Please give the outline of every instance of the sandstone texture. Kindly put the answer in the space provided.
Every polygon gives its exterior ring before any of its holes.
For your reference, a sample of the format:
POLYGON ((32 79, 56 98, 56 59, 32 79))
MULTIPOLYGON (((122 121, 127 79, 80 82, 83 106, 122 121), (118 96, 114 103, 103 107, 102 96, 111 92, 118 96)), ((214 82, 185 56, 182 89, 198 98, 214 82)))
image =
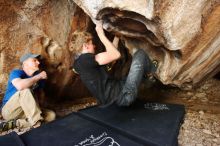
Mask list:
POLYGON ((12 69, 20 67, 19 58, 22 54, 29 52, 38 53, 42 55, 42 69, 48 73, 49 78, 47 82, 46 95, 54 101, 58 101, 67 98, 83 97, 90 94, 80 81, 79 76, 73 73, 71 69, 74 55, 74 47, 71 43, 72 39, 72 33, 76 30, 86 30, 94 34, 99 51, 104 50, 94 31, 95 24, 97 20, 102 20, 107 34, 111 39, 115 35, 119 35, 122 41, 121 46, 122 58, 120 62, 113 67, 112 74, 120 78, 119 74, 124 75, 128 72, 131 59, 129 52, 134 48, 143 48, 149 55, 152 60, 158 60, 159 66, 155 76, 162 84, 176 86, 185 89, 190 89, 195 85, 219 72, 220 54, 220 0, 202 0, 198 1, 190 0, 141 0, 137 1, 123 0, 64 0, 60 1, 52 0, 9 0, 0 0, 0 85, 0 93, 4 94, 9 73, 12 69))
POLYGON ((132 38, 138 39, 138 41, 135 40, 127 39, 127 47, 131 49, 135 47, 143 48, 149 53, 151 58, 159 61, 159 68, 157 72, 157 77, 162 83, 177 86, 183 88, 190 88, 195 84, 196 84, 219 71, 219 61, 220 57, 219 53, 220 47, 220 0, 209 0, 211 1, 203 0, 199 1, 189 0, 181 1, 183 0, 142 0, 136 1, 124 0, 120 1, 114 0, 72 0, 90 16, 95 23, 97 18, 103 20, 107 31, 132 38), (135 46, 134 40, 137 42, 135 46))

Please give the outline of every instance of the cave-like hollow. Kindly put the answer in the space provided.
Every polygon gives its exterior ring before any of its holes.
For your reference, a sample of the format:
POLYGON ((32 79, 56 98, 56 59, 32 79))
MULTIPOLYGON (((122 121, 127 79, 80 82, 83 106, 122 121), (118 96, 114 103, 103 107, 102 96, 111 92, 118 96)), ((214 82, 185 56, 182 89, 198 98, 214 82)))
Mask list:
MULTIPOLYGON (((142 16, 133 12, 126 11, 122 11, 117 9, 105 8, 99 12, 97 16, 97 20, 102 20, 104 25, 106 36, 112 41, 115 34, 121 38, 118 49, 120 50, 121 54, 121 58, 115 62, 106 66, 106 70, 108 70, 109 75, 116 79, 120 79, 125 78, 129 70, 132 58, 129 51, 132 51, 132 47, 139 47, 139 43, 145 43, 145 45, 150 46, 144 49, 152 54, 155 48, 161 45, 155 35, 147 28, 146 24, 148 21, 142 16)), ((80 101, 89 102, 95 102, 95 98, 88 98, 92 96, 81 81, 79 75, 75 74, 71 71, 71 67, 73 63, 74 53, 74 46, 70 46, 72 40, 71 35, 67 46, 73 50, 68 52, 68 57, 63 58, 64 60, 57 61, 55 64, 48 64, 48 62, 44 60, 43 66, 48 71, 50 76, 50 80, 48 80, 48 86, 45 91, 47 97, 50 97, 45 100, 46 106, 50 106, 50 108, 59 108, 57 109, 67 108, 80 101), (54 73, 60 66, 64 66, 65 71, 59 73, 54 73), (69 62, 69 64, 62 63, 64 62, 69 62), (63 80, 67 80, 67 82, 62 82, 63 80)), ((83 10, 76 6, 76 10, 72 22, 71 34, 77 30, 90 32, 93 36, 93 41, 97 49, 97 53, 102 51, 105 49, 103 45, 100 41, 96 33, 95 29, 95 25, 89 17, 83 10)), ((142 86, 140 96, 144 97, 147 93, 147 86, 152 86, 149 84, 142 86)), ((162 51, 158 51, 156 52, 163 53, 162 51)))
MULTIPOLYGON (((60 46, 59 37, 56 37, 48 35, 41 38, 42 51, 39 53, 43 56, 41 62, 42 69, 46 71, 49 77, 46 84, 45 92, 46 98, 42 99, 45 107, 51 108, 57 111, 70 108, 70 112, 72 107, 83 102, 85 105, 90 102, 94 103, 95 100, 86 88, 81 81, 79 76, 72 71, 72 65, 74 61, 75 52, 72 43, 73 39, 72 35, 76 30, 81 31, 89 31, 93 36, 93 43, 96 45, 97 53, 102 51, 105 49, 103 45, 100 41, 96 33, 94 21, 81 8, 74 4, 74 11, 70 18, 70 30, 64 37, 68 40, 64 40, 65 44, 60 46)), ((121 53, 121 58, 115 62, 106 66, 106 70, 108 70, 109 75, 117 79, 121 79, 125 77, 129 71, 130 64, 132 59, 131 54, 133 48, 140 48, 147 52, 151 60, 157 59, 162 66, 166 53, 172 59, 180 59, 182 54, 179 50, 173 51, 168 50, 163 44, 163 40, 155 31, 154 25, 156 24, 158 20, 149 20, 143 16, 137 13, 125 10, 121 10, 116 8, 110 8, 108 7, 101 10, 97 13, 96 20, 100 20, 103 21, 103 25, 107 37, 112 41, 115 34, 120 37, 119 49, 121 53)), ((146 83, 147 80, 143 81, 147 84, 141 85, 139 97, 141 98, 148 97, 151 86, 164 86, 156 74, 156 82, 152 83, 146 83)), ((49 22, 51 25, 50 29, 53 31, 55 26, 49 22)), ((62 29, 66 30, 66 28, 62 25, 62 29)), ((35 37, 30 35, 30 39, 35 37)), ((61 27, 61 23, 57 26, 61 27)))

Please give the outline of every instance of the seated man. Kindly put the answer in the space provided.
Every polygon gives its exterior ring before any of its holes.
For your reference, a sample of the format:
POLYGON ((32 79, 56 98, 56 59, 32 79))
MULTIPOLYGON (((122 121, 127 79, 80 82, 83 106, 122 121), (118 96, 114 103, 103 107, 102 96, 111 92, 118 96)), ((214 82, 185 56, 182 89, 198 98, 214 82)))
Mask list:
POLYGON ((92 94, 93 96, 97 98, 99 103, 104 107, 109 105, 114 102, 121 106, 128 106, 136 99, 139 85, 142 81, 145 74, 152 73, 155 69, 153 64, 150 60, 147 54, 141 49, 134 49, 132 61, 130 69, 126 80, 114 80, 109 77, 103 66, 112 62, 120 58, 121 54, 117 49, 119 38, 117 37, 114 38, 113 43, 108 40, 104 33, 103 27, 101 22, 98 22, 96 26, 96 30, 99 37, 101 41, 104 45, 107 51, 99 53, 95 55, 95 46, 93 45, 92 38, 91 34, 84 32, 75 32, 73 37, 74 39, 74 44, 76 53, 75 62, 74 60, 73 70, 79 74, 82 81, 86 86, 92 94))
POLYGON ((20 61, 22 65, 22 69, 16 69, 11 72, 9 78, 7 88, 5 95, 3 99, 2 108, 2 114, 3 118, 7 121, 0 124, 0 131, 3 131, 15 128, 16 127, 22 128, 29 127, 36 127, 40 126, 42 120, 46 120, 46 123, 55 119, 55 114, 52 110, 47 110, 43 111, 45 118, 42 117, 42 112, 37 101, 34 96, 34 93, 42 89, 44 83, 44 79, 47 79, 47 75, 45 71, 39 71, 39 65, 40 63, 37 58, 39 55, 28 53, 21 57, 20 61))

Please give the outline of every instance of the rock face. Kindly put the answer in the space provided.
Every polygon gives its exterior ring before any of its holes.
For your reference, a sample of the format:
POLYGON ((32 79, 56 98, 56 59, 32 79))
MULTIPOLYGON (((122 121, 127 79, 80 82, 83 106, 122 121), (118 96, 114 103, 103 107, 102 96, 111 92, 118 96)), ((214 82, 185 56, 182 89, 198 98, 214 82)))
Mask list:
POLYGON ((74 0, 74 2, 86 12, 92 19, 95 23, 95 19, 100 19, 104 22, 106 30, 113 33, 118 34, 132 38, 132 37, 138 39, 139 43, 135 43, 131 39, 127 39, 127 47, 131 49, 133 47, 139 47, 148 51, 152 59, 159 60, 159 68, 157 72, 157 78, 163 83, 187 88, 212 75, 219 71, 220 49, 220 0, 212 0, 208 1, 204 0, 199 1, 189 0, 182 1, 180 0, 141 0, 137 1, 123 0, 119 1, 113 0, 101 0, 97 1, 93 0, 74 0))
MULTIPOLYGON (((77 29, 89 31, 95 35, 94 30, 94 23, 96 23, 96 19, 103 20, 107 34, 110 38, 115 34, 120 35, 123 43, 121 43, 122 60, 114 65, 112 74, 116 75, 121 74, 126 74, 129 68, 123 68, 123 72, 120 72, 122 66, 129 66, 132 57, 127 53, 135 47, 142 48, 149 53, 151 60, 155 59, 159 61, 159 67, 156 73, 158 79, 164 84, 168 84, 184 88, 190 87, 207 78, 219 72, 220 48, 220 0, 202 0, 198 1, 192 0, 141 0, 137 1, 123 0, 118 1, 116 0, 64 0, 60 1, 54 0, 25 0, 21 1, 13 0, 0 0, 0 74, 0 93, 4 92, 8 77, 9 72, 14 68, 19 68, 19 57, 23 54, 28 52, 39 53, 42 57, 42 69, 46 70, 49 77, 46 90, 47 96, 54 100, 58 101, 64 98, 80 97, 90 94, 82 84, 78 76, 71 71, 71 64, 73 63, 74 47, 71 43, 72 33, 77 29)), ((97 41, 97 44, 101 43, 97 41)))
POLYGON ((0 79, 0 91, 4 93, 6 86, 9 73, 13 68, 20 68, 19 59, 22 54, 29 52, 41 54, 42 58, 41 63, 42 67, 48 74, 48 85, 46 89, 46 94, 54 100, 58 100, 62 97, 82 96, 88 93, 84 86, 83 87, 77 76, 73 74, 71 68, 73 51, 70 47, 71 34, 74 29, 80 28, 84 28, 87 24, 89 20, 83 11, 72 2, 68 0, 57 1, 55 0, 26 0, 22 1, 12 0, 9 1, 5 0, 0 0, 0 28, 0 79))

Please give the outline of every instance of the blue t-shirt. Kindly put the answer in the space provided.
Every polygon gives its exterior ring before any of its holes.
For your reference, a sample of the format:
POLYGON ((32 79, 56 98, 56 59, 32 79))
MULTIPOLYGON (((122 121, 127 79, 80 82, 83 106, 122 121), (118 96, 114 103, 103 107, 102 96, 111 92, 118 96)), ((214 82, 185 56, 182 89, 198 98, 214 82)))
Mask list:
MULTIPOLYGON (((10 74, 7 86, 6 92, 4 97, 3 100, 2 106, 4 106, 9 99, 18 91, 14 85, 12 84, 12 80, 17 78, 24 79, 32 77, 33 76, 29 76, 22 70, 17 69, 13 70, 10 74)), ((38 82, 38 87, 36 88, 42 88, 44 83, 43 84, 43 80, 40 80, 39 84, 38 82)), ((35 75, 39 73, 38 71, 37 73, 33 74, 35 75)))

